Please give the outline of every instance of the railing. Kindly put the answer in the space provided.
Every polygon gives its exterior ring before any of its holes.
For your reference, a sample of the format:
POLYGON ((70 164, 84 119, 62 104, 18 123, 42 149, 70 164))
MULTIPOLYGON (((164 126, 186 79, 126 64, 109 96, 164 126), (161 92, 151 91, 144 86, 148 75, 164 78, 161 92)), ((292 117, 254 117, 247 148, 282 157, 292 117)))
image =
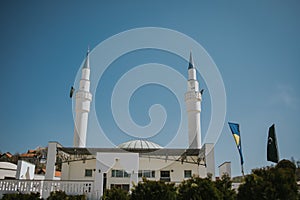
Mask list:
POLYGON ((8 193, 18 193, 16 192, 25 193, 31 193, 31 192, 35 193, 39 192, 43 198, 47 198, 50 194, 50 192, 55 191, 63 191, 67 194, 73 195, 80 194, 85 194, 89 200, 90 199, 92 198, 93 182, 94 181, 72 181, 50 180, 0 180, 0 199, 3 194, 8 193))

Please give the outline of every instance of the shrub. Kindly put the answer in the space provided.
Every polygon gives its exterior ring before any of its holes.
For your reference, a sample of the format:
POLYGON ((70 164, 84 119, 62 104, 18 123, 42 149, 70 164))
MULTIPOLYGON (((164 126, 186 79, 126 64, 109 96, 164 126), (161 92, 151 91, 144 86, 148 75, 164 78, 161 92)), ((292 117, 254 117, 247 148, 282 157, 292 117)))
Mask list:
POLYGON ((238 190, 239 191, 237 197, 238 200, 256 199, 261 200, 268 199, 287 200, 285 199, 296 200, 298 197, 297 186, 295 172, 296 167, 291 161, 283 160, 278 163, 276 167, 270 167, 253 170, 252 174, 248 175, 245 179, 245 183, 241 185, 238 190))
POLYGON ((51 192, 49 198, 48 196, 47 200, 84 200, 86 199, 85 195, 68 195, 63 191, 55 191, 51 192))
POLYGON ((176 199, 176 189, 172 183, 167 183, 159 181, 151 181, 144 179, 143 182, 138 183, 138 185, 134 186, 133 191, 132 189, 131 199, 134 200, 142 200, 140 199, 147 200, 154 200, 152 199, 160 200, 158 199, 167 200, 172 200, 176 199))
POLYGON ((201 199, 210 200, 217 200, 222 199, 221 192, 215 187, 214 182, 211 181, 211 179, 207 178, 194 177, 192 178, 184 181, 179 185, 178 190, 177 199, 180 200, 192 199, 193 200, 203 200, 201 199))
POLYGON ((117 188, 113 187, 115 188, 105 190, 104 194, 102 198, 104 200, 128 200, 130 199, 129 196, 128 192, 120 188, 117 188))
POLYGON ((22 194, 24 193, 13 193, 9 194, 4 194, 2 198, 2 200, 39 200, 40 198, 40 194, 38 193, 22 194))

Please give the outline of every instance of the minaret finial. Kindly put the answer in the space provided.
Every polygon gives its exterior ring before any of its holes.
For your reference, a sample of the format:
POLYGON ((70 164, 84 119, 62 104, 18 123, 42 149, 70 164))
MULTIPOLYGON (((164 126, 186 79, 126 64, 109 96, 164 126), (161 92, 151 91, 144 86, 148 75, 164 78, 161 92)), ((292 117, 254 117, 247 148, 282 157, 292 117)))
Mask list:
POLYGON ((188 69, 194 68, 194 64, 192 55, 192 51, 190 51, 190 56, 188 69))
POLYGON ((89 63, 89 57, 90 49, 88 45, 88 48, 85 61, 83 68, 90 68, 89 63))

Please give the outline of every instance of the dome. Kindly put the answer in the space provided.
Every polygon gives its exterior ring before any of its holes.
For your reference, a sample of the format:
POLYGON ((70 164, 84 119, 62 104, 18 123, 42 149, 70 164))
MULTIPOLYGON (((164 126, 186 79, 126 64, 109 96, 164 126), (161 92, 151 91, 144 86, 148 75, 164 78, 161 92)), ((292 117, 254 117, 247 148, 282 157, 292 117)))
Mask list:
POLYGON ((6 162, 0 162, 0 169, 16 170, 17 169, 17 165, 12 163, 6 162))
POLYGON ((138 139, 140 140, 132 140, 121 144, 117 146, 120 148, 125 149, 137 149, 144 150, 155 149, 159 149, 163 148, 159 145, 155 143, 149 141, 138 139))

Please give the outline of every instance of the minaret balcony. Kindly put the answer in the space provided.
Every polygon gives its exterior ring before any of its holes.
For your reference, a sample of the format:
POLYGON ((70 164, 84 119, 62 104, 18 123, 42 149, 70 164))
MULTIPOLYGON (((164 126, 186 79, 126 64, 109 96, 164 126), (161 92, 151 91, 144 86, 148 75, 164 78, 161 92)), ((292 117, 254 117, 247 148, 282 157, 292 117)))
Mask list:
POLYGON ((202 96, 200 92, 196 91, 189 91, 185 93, 185 98, 186 102, 188 100, 195 100, 195 99, 199 101, 203 100, 202 99, 202 96))
POLYGON ((85 100, 92 101, 92 94, 88 92, 82 91, 78 91, 76 94, 76 99, 81 99, 85 100))

